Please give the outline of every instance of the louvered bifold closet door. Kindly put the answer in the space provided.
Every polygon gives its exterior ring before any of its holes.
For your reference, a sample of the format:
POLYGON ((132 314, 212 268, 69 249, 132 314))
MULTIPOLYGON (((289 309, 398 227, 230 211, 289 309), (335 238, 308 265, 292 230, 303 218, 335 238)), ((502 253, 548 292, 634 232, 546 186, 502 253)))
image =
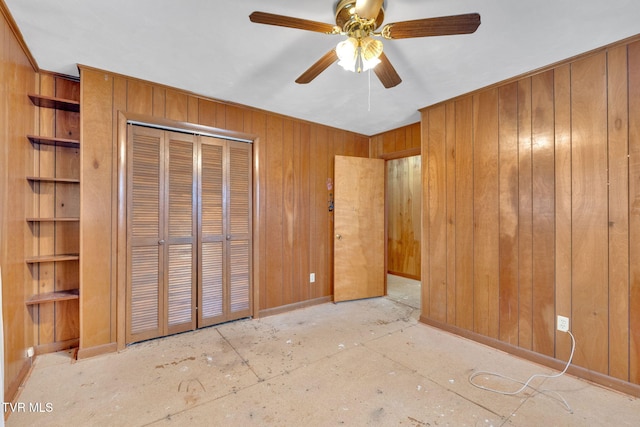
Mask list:
POLYGON ((194 329, 196 325, 195 309, 196 295, 197 223, 196 195, 197 189, 197 155, 194 144, 196 137, 190 134, 167 132, 167 147, 165 183, 166 188, 165 209, 167 216, 164 244, 167 263, 167 270, 165 275, 167 294, 167 333, 171 334, 194 329))
POLYGON ((200 182, 201 222, 201 242, 199 288, 199 315, 198 326, 200 327, 251 316, 251 201, 252 197, 251 160, 252 146, 249 144, 201 136, 201 178, 200 182))
POLYGON ((228 182, 228 220, 227 241, 229 245, 228 267, 229 285, 229 315, 231 319, 237 319, 251 315, 251 270, 252 224, 252 145, 240 142, 228 141, 228 166, 227 170, 228 182))
POLYGON ((164 140, 162 131, 128 125, 128 170, 130 171, 127 192, 129 242, 127 258, 126 317, 126 343, 152 338, 163 335, 164 301, 165 297, 162 277, 163 273, 162 268, 164 257, 160 242, 162 238, 164 220, 161 208, 164 202, 162 188, 163 177, 162 158, 164 140))
POLYGON ((226 226, 224 213, 225 205, 224 201, 225 197, 224 161, 225 141, 209 137, 200 137, 201 163, 200 186, 200 218, 201 229, 199 263, 198 327, 207 326, 225 321, 225 284, 223 262, 225 255, 225 235, 224 231, 226 226))

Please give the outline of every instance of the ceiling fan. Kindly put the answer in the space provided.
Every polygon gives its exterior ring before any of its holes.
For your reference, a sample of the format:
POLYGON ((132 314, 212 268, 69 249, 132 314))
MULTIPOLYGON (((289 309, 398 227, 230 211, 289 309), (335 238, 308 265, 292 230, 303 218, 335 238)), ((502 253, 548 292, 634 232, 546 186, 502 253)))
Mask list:
POLYGON ((345 69, 356 72, 372 69, 380 80, 385 88, 395 87, 402 81, 398 74, 383 51, 383 45, 379 38, 383 38, 388 40, 446 35, 467 34, 474 33, 480 24, 480 15, 476 13, 413 20, 387 24, 378 31, 384 19, 383 0, 339 0, 336 5, 335 19, 337 25, 257 11, 249 16, 251 22, 299 29, 348 37, 328 52, 296 79, 296 83, 305 84, 310 82, 336 61, 345 69))

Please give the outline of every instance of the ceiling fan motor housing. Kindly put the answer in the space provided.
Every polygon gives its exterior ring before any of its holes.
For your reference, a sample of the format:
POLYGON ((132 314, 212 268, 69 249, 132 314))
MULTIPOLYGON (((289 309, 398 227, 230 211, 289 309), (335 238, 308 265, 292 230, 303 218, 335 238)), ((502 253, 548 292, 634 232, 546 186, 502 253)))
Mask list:
MULTIPOLYGON (((340 0, 336 6, 336 13, 335 17, 336 21, 336 25, 345 32, 349 32, 347 28, 351 22, 355 20, 355 14, 356 0, 340 0)), ((384 19, 384 10, 381 6, 379 13, 374 22, 373 30, 377 29, 382 23, 384 19)))

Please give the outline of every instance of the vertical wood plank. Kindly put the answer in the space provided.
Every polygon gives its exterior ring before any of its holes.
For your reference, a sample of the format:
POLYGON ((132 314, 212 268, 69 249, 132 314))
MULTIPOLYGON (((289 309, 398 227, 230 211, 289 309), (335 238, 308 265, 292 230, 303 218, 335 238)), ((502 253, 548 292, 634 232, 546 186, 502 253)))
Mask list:
POLYGON ((266 267, 268 256, 267 235, 266 231, 267 227, 266 217, 267 213, 266 192, 267 187, 266 162, 266 155, 267 115, 261 112, 253 111, 251 122, 251 133, 261 136, 254 143, 253 151, 254 167, 254 180, 257 179, 258 185, 255 187, 254 196, 254 228, 263 232, 254 232, 254 248, 253 259, 254 289, 254 316, 258 316, 260 310, 266 307, 266 295, 270 290, 267 279, 266 271, 266 267))
MULTIPOLYGON (((556 314, 571 318, 571 292, 572 280, 571 261, 572 257, 571 234, 571 216, 572 212, 571 201, 571 178, 572 174, 571 157, 571 86, 570 65, 565 65, 555 69, 554 74, 555 133, 555 203, 556 237, 555 246, 556 262, 555 266, 556 274, 556 285, 555 296, 556 314)), ((556 348, 555 357, 562 360, 568 360, 571 349, 571 340, 567 333, 561 332, 556 332, 556 348)))
POLYGON ((152 86, 153 100, 153 107, 152 105, 153 116, 163 118, 165 117, 167 103, 166 96, 166 89, 162 87, 152 86))
POLYGON ((446 263, 446 214, 447 210, 446 195, 446 172, 445 149, 446 145, 445 132, 445 117, 446 107, 443 105, 430 111, 428 117, 428 129, 427 168, 427 188, 425 193, 428 216, 429 242, 427 242, 428 260, 427 264, 429 269, 425 275, 428 284, 430 306, 426 308, 430 317, 442 322, 446 321, 447 290, 446 263))
POLYGON ((360 157, 366 157, 370 158, 369 145, 369 138, 361 135, 357 135, 353 143, 356 147, 354 155, 360 157))
POLYGON ((226 106, 225 113, 225 129, 241 132, 244 131, 244 116, 243 111, 239 107, 233 106, 226 106))
POLYGON ((455 258, 456 262, 456 326, 470 330, 474 330, 474 301, 473 264, 474 249, 473 204, 474 200, 473 195, 473 102, 471 97, 456 101, 456 127, 455 131, 456 143, 456 221, 456 240, 455 244, 456 252, 455 258))
POLYGON ((113 79, 113 103, 112 107, 113 121, 113 135, 117 135, 112 143, 114 148, 112 154, 113 168, 113 178, 111 199, 112 209, 112 229, 119 231, 112 239, 112 275, 111 290, 112 304, 116 304, 112 309, 112 321, 111 342, 118 342, 119 348, 124 348, 124 338, 126 334, 126 293, 123 289, 126 285, 126 270, 117 266, 126 264, 126 250, 118 251, 119 245, 126 248, 126 230, 119 230, 118 222, 126 223, 126 217, 127 207, 118 205, 118 200, 126 200, 126 179, 118 174, 119 168, 126 168, 126 124, 120 123, 118 119, 120 112, 126 110, 127 100, 127 79, 117 75, 113 79), (120 147, 124 148, 121 153, 120 147))
POLYGON ((387 132, 382 135, 382 153, 385 154, 391 153, 395 151, 395 135, 391 132, 387 132))
POLYGON ((446 265, 447 271, 447 322, 454 324, 456 316, 456 178, 456 140, 455 123, 456 119, 455 106, 455 102, 450 102, 445 105, 446 176, 445 180, 447 213, 446 211, 447 259, 446 265))
POLYGON ((498 338, 499 332, 499 186, 498 163, 498 89, 490 89, 479 93, 474 98, 474 134, 473 167, 473 216, 474 220, 473 261, 474 318, 474 331, 493 338, 498 338))
POLYGON ((403 128, 399 128, 395 130, 394 129, 395 139, 395 151, 403 151, 406 147, 407 142, 406 139, 405 129, 403 128))
POLYGON ((317 232, 319 239, 316 243, 318 246, 318 271, 320 272, 316 277, 317 285, 319 293, 318 296, 329 296, 333 294, 332 280, 333 272, 330 266, 331 260, 329 257, 331 248, 333 244, 333 238, 332 225, 333 213, 328 210, 329 199, 333 197, 334 191, 332 170, 329 165, 333 163, 329 150, 329 132, 328 128, 322 127, 317 127, 316 134, 318 150, 318 156, 316 157, 317 171, 317 188, 319 199, 319 209, 317 219, 317 232), (332 189, 328 190, 328 180, 331 180, 332 189))
POLYGON ((629 298, 629 330, 635 332, 630 334, 629 353, 629 381, 635 384, 640 384, 640 328, 640 260, 640 220, 640 42, 636 42, 629 45, 628 50, 629 96, 629 229, 629 257, 631 261, 629 273, 630 287, 629 298))
POLYGON ((386 161, 386 201, 387 253, 387 273, 392 273, 402 271, 399 263, 400 255, 400 251, 397 245, 400 240, 400 227, 399 225, 401 216, 400 209, 401 204, 399 200, 401 191, 398 171, 400 164, 400 159, 386 161))
POLYGON ((191 123, 199 123, 199 98, 192 96, 188 95, 187 108, 187 121, 191 123))
MULTIPOLYGON (((325 232, 328 240, 326 257, 326 261, 328 276, 328 288, 333 295, 334 287, 334 250, 335 246, 334 231, 335 227, 334 218, 334 214, 332 211, 331 214, 326 216, 325 232)), ((327 176, 332 178, 334 183, 333 192, 335 197, 336 182, 335 177, 335 155, 342 155, 337 139, 336 134, 337 130, 334 128, 328 128, 326 136, 326 145, 327 149, 326 156, 326 166, 327 176)))
POLYGON ((215 127, 216 125, 216 104, 213 102, 208 100, 200 99, 199 102, 198 119, 198 123, 203 125, 215 127))
POLYGON ((282 129, 282 178, 282 225, 283 229, 282 244, 282 301, 284 305, 296 302, 296 294, 293 283, 294 237, 295 212, 294 205, 295 186, 294 179, 294 161, 293 157, 294 151, 294 123, 290 120, 284 119, 282 129))
MULTIPOLYGON (((425 155, 421 157, 421 201, 422 208, 421 223, 421 231, 420 238, 422 243, 421 260, 422 281, 421 292, 421 310, 423 315, 429 316, 431 304, 430 298, 431 292, 431 284, 429 280, 430 268, 430 264, 428 248, 429 236, 430 232, 429 225, 429 205, 428 188, 429 184, 428 179, 428 156, 425 155)), ((429 119, 430 111, 423 111, 421 114, 421 140, 421 149, 423 153, 428 153, 431 142, 429 139, 429 119)))
POLYGON ((519 173, 519 214, 518 223, 519 249, 518 253, 519 267, 519 306, 518 310, 519 318, 518 322, 519 332, 518 345, 526 349, 531 349, 533 336, 532 323, 532 277, 533 273, 532 258, 532 243, 533 239, 532 232, 532 179, 531 112, 531 79, 527 78, 518 82, 518 149, 519 163, 518 167, 519 173))
POLYGON ((167 119, 183 122, 189 122, 189 97, 184 93, 169 89, 166 92, 166 96, 165 115, 167 119))
POLYGON ((284 200, 283 191, 284 174, 283 155, 283 119, 270 115, 267 117, 266 158, 266 202, 269 207, 265 215, 266 219, 265 237, 268 244, 269 255, 266 261, 266 279, 269 291, 260 296, 265 299, 261 305, 262 309, 277 307, 284 304, 283 293, 285 292, 283 288, 283 246, 284 242, 283 209, 284 200))
POLYGON ((310 216, 309 214, 310 241, 314 243, 309 248, 309 272, 316 274, 316 282, 310 285, 310 299, 314 299, 320 296, 319 287, 320 280, 321 275, 318 261, 319 257, 319 247, 322 243, 322 235, 318 227, 319 217, 321 212, 327 209, 325 198, 326 190, 326 186, 322 187, 321 179, 318 172, 319 146, 317 135, 317 126, 311 124, 309 134, 309 154, 310 158, 309 163, 310 197, 309 196, 310 216))
POLYGON ((573 278, 572 295, 572 330, 577 340, 576 363, 603 374, 608 371, 608 350, 599 341, 608 342, 608 280, 606 259, 608 255, 607 164, 606 55, 602 53, 576 61, 572 65, 572 207, 572 274, 573 278), (593 340, 594 335, 601 340, 593 340))
POLYGON ((226 112, 227 106, 224 104, 217 102, 215 102, 215 124, 212 126, 222 129, 226 129, 226 112))
POLYGON ((609 291, 609 375, 627 381, 629 377, 629 256, 629 142, 627 46, 620 46, 609 50, 607 55, 608 69, 608 141, 609 165, 608 169, 609 181, 609 291))
POLYGON ((127 80, 127 111, 140 114, 149 115, 153 115, 153 86, 143 82, 135 80, 127 80))
POLYGON ((412 148, 420 148, 421 140, 421 123, 419 122, 413 125, 412 136, 413 143, 412 144, 412 148))
POLYGON ((555 237, 554 174, 554 116, 553 93, 553 70, 532 76, 532 173, 533 243, 533 351, 550 356, 554 356, 555 316, 555 299, 554 290, 555 271, 554 248, 555 237))
POLYGON ((499 339, 513 345, 518 344, 518 228, 518 120, 517 116, 518 86, 515 82, 499 88, 499 190, 499 248, 500 264, 499 276, 500 298, 499 311, 500 315, 499 324, 499 339))
MULTIPOLYGON (((113 79, 102 72, 87 69, 83 71, 81 107, 82 121, 81 133, 83 138, 81 154, 82 185, 81 192, 82 205, 80 215, 84 219, 91 218, 91 221, 81 221, 80 237, 83 250, 80 260, 80 283, 81 326, 80 349, 111 343, 111 317, 112 313, 111 288, 111 267, 112 231, 110 227, 112 223, 112 198, 104 196, 112 193, 113 154, 112 150, 114 125, 112 121, 113 79)), ((131 96, 136 97, 135 90, 131 96)))
POLYGON ((302 248, 310 248, 312 244, 310 237, 311 228, 310 225, 310 220, 312 205, 310 202, 310 165, 312 161, 310 157, 310 125, 306 123, 300 123, 299 140, 294 144, 296 164, 295 174, 296 190, 296 200, 295 204, 296 218, 296 229, 295 236, 294 251, 296 258, 297 271, 295 283, 299 290, 298 301, 305 301, 309 299, 311 294, 310 289, 309 273, 311 272, 309 265, 309 256, 308 251, 300 250, 302 248))

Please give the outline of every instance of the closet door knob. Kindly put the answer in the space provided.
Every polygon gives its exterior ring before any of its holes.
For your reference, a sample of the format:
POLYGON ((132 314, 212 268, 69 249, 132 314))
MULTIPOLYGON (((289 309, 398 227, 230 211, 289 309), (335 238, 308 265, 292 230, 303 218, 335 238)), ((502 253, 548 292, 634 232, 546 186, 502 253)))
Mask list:
POLYGON ((227 235, 226 238, 226 240, 231 240, 231 235, 227 235))
POLYGON ((163 245, 165 242, 165 240, 163 239, 161 240, 159 240, 158 243, 159 245, 163 245))

